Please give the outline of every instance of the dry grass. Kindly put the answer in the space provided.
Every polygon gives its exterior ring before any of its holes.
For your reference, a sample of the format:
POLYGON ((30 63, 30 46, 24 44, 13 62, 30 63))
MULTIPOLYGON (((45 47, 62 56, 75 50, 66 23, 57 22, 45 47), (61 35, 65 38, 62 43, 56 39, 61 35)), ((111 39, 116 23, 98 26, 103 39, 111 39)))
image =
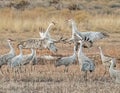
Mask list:
MULTIPOLYGON (((51 61, 39 61, 39 63, 38 64, 33 66, 29 65, 23 66, 14 74, 14 71, 12 70, 7 66, 6 65, 2 66, 2 70, 4 74, 4 76, 1 76, 0 74, 0 92, 2 93, 6 92, 9 93, 13 92, 12 93, 16 92, 23 93, 37 92, 38 93, 49 93, 47 92, 54 93, 77 93, 80 91, 83 93, 89 92, 90 93, 97 93, 95 92, 104 93, 119 93, 120 89, 120 88, 119 84, 117 84, 110 78, 108 72, 103 78, 104 68, 101 63, 100 57, 98 53, 99 51, 98 46, 94 46, 93 48, 84 50, 87 55, 95 61, 96 67, 95 71, 92 73, 88 73, 88 79, 87 83, 85 82, 83 77, 84 73, 81 72, 78 63, 70 66, 68 72, 65 73, 64 70, 64 66, 63 66, 56 68, 54 65, 54 61, 50 62, 51 61), (44 66, 39 64, 43 62, 44 62, 44 66)), ((107 45, 106 42, 104 45, 104 41, 102 41, 96 44, 97 45, 102 46, 104 53, 112 56, 119 57, 120 53, 120 48, 119 50, 120 45, 115 47, 116 44, 119 44, 114 42, 115 45, 113 45, 111 43, 107 45), (108 47, 108 45, 112 45, 111 47, 108 47), (117 50, 117 52, 115 48, 119 49, 117 50)), ((71 55, 73 51, 72 50, 73 45, 64 45, 60 44, 58 45, 59 49, 58 54, 67 55, 71 55)), ((8 51, 7 47, 2 47, 2 44, 1 47, 2 49, 1 52, 4 53, 8 51)), ((44 50, 42 51, 38 51, 37 54, 38 56, 42 54, 42 55, 46 53, 45 52, 44 50)), ((25 50, 24 49, 24 54, 27 54, 31 51, 25 50)), ((117 63, 117 69, 119 69, 120 65, 119 60, 117 63)), ((18 55, 19 51, 17 48, 17 53, 18 55)))
MULTIPOLYGON (((49 65, 50 62, 46 62, 49 64, 42 65, 37 65, 33 66, 29 65, 22 67, 14 76, 14 73, 9 67, 5 66, 1 67, 5 75, 4 77, 0 76, 0 92, 3 93, 7 92, 8 93, 29 93, 33 92, 38 93, 86 93, 119 93, 120 89, 120 86, 112 81, 108 74, 104 77, 102 77, 104 72, 104 69, 101 64, 99 55, 97 54, 99 53, 98 46, 102 46, 105 54, 111 55, 111 56, 119 58, 120 56, 120 51, 119 47, 120 47, 119 39, 120 35, 119 36, 120 30, 120 16, 116 15, 93 15, 85 11, 71 11, 67 9, 60 10, 56 10, 52 7, 48 9, 42 8, 37 8, 29 10, 21 11, 14 10, 7 8, 1 9, 0 12, 0 50, 0 54, 3 54, 8 52, 8 46, 6 40, 9 36, 10 37, 19 41, 19 40, 27 38, 35 37, 39 37, 38 33, 39 31, 39 27, 43 27, 45 30, 51 21, 55 21, 57 23, 55 27, 52 28, 53 32, 51 31, 54 36, 54 38, 58 38, 56 37, 62 35, 66 37, 70 37, 71 33, 71 29, 68 24, 64 22, 66 19, 71 18, 75 19, 77 23, 79 30, 85 31, 88 30, 99 31, 106 32, 110 34, 110 38, 106 39, 94 44, 95 45, 93 48, 84 50, 86 54, 90 57, 95 60, 96 65, 96 69, 94 73, 92 74, 89 73, 88 78, 87 85, 83 78, 83 73, 81 73, 80 69, 78 64, 70 66, 69 68, 69 72, 68 73, 64 73, 64 67, 55 68, 53 62, 49 65), (8 71, 6 71, 7 69, 8 67, 8 71), (118 34, 114 33, 117 32, 118 34)), ((58 44, 57 46, 59 49, 58 54, 67 55, 73 54, 72 53, 73 48, 72 50, 73 45, 58 44)), ((46 51, 39 51, 38 49, 37 55, 46 54, 46 51)), ((27 54, 31 52, 28 50, 24 50, 24 54, 27 54)), ((120 65, 118 60, 117 70, 118 68, 119 70, 120 65)), ((15 48, 18 55, 19 51, 19 50, 15 48)), ((16 42, 14 46, 15 47, 16 47, 16 42)))
MULTIPOLYGON (((99 91, 99 93, 108 93, 106 92, 113 93, 119 93, 119 84, 115 84, 108 75, 108 74, 104 77, 102 77, 103 75, 104 70, 100 63, 97 67, 94 73, 93 74, 89 73, 88 76, 88 80, 89 81, 85 82, 83 76, 84 73, 81 73, 78 65, 73 65, 69 67, 69 72, 65 73, 63 72, 64 68, 65 67, 56 68, 51 64, 48 64, 44 65, 38 65, 34 66, 35 68, 36 69, 31 69, 30 65, 21 68, 21 72, 15 74, 17 75, 12 75, 14 74, 11 70, 7 70, 10 71, 9 73, 5 74, 4 79, 1 79, 0 86, 1 92, 8 92, 8 93, 12 92, 27 93, 31 92, 44 93, 52 92, 53 93, 73 93, 73 92, 77 93, 80 91, 83 93, 89 92, 90 93, 95 93, 99 91)), ((6 70, 4 69, 3 69, 4 71, 6 70)))
MULTIPOLYGON (((120 26, 119 28, 120 22, 120 17, 117 15, 92 15, 87 12, 83 11, 72 11, 72 12, 66 9, 62 10, 56 10, 52 8, 47 9, 41 8, 36 8, 31 10, 19 11, 12 9, 7 8, 5 9, 1 9, 0 12, 0 30, 2 38, 3 40, 3 36, 5 39, 6 35, 8 37, 16 35, 19 33, 20 36, 15 37, 18 38, 22 38, 20 37, 26 38, 32 36, 30 35, 35 35, 32 37, 36 37, 38 35, 33 33, 39 33, 39 27, 46 29, 48 25, 51 21, 55 21, 57 23, 56 27, 53 28, 55 34, 55 31, 59 31, 59 33, 64 32, 65 34, 69 32, 70 28, 67 23, 64 22, 66 19, 71 18, 75 19, 78 25, 79 30, 82 31, 91 30, 96 31, 113 32, 119 32, 120 26), (26 32, 25 36, 22 36, 24 32, 25 34, 26 32)), ((68 36, 70 35, 69 33, 68 36)))

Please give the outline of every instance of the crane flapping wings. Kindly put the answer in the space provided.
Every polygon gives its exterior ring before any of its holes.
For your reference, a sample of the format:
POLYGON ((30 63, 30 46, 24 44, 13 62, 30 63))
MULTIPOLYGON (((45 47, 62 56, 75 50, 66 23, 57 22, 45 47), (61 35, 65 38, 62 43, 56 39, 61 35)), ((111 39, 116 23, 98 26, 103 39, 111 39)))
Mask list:
POLYGON ((18 45, 22 45, 24 49, 25 48, 35 48, 42 49, 42 46, 41 46, 43 39, 37 38, 31 38, 20 42, 18 45))
POLYGON ((91 32, 79 32, 85 37, 83 38, 89 39, 89 41, 93 42, 104 38, 109 37, 109 35, 103 32, 95 32, 89 31, 91 32))

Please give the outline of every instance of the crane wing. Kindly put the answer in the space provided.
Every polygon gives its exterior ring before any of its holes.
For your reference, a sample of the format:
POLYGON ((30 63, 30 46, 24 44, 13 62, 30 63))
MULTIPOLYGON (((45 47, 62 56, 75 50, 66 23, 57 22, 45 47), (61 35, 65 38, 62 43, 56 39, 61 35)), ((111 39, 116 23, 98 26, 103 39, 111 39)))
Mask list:
POLYGON ((90 31, 92 32, 81 32, 81 33, 84 37, 89 38, 89 40, 93 42, 98 40, 101 39, 108 37, 109 35, 105 33, 101 32, 94 32, 90 31))
POLYGON ((45 40, 38 38, 31 38, 20 42, 18 45, 22 45, 24 49, 25 48, 37 48, 42 49, 42 45, 41 47, 42 44, 40 44, 44 42, 41 42, 45 40))

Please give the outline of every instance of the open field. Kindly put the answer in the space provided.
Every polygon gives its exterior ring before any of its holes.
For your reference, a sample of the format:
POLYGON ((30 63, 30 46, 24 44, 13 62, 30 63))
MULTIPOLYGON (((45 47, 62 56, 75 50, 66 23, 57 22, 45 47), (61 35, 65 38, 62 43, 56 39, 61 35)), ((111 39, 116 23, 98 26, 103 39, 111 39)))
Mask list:
MULTIPOLYGON (((70 65, 68 72, 64 72, 64 66, 63 66, 56 68, 54 65, 55 61, 46 61, 46 60, 43 62, 39 61, 38 64, 33 66, 29 64, 20 68, 16 73, 14 76, 14 72, 7 66, 6 65, 2 66, 2 70, 4 74, 4 76, 0 75, 0 93, 120 93, 120 84, 116 84, 109 76, 109 75, 108 71, 107 73, 103 78, 103 75, 105 70, 101 63, 98 46, 101 46, 104 51, 104 54, 109 55, 118 59, 117 61, 117 65, 116 69, 120 69, 120 15, 112 13, 110 14, 105 13, 99 14, 98 13, 94 14, 85 10, 70 10, 66 8, 64 8, 60 10, 56 10, 56 9, 52 7, 46 8, 42 7, 38 7, 30 9, 26 9, 23 11, 7 7, 0 9, 0 55, 7 53, 9 49, 7 42, 7 38, 11 38, 15 40, 14 45, 14 46, 16 50, 16 54, 19 54, 19 50, 16 46, 19 41, 29 38, 39 37, 39 28, 43 28, 46 29, 50 22, 53 21, 57 24, 52 28, 51 33, 52 38, 53 36, 56 40, 59 37, 64 36, 62 37, 70 38, 71 34, 71 28, 68 23, 65 22, 65 20, 71 18, 75 20, 77 24, 79 31, 99 31, 107 33, 110 37, 104 39, 97 42, 95 42, 93 47, 89 49, 84 49, 85 54, 87 55, 95 61, 96 68, 94 72, 88 74, 88 82, 84 81, 83 74, 85 74, 80 71, 80 66, 79 66, 77 61, 76 64, 70 65), (43 64, 40 63, 45 63, 43 64)), ((73 52, 73 44, 65 44, 61 43, 56 45, 58 48, 58 52, 55 54, 66 55, 64 56, 71 55, 73 52)), ((45 54, 47 55, 52 54, 47 50, 37 50, 37 56, 40 56, 45 54)), ((30 53, 30 51, 25 49, 24 48, 23 53, 26 54, 30 53)), ((107 0, 104 3, 104 5, 108 5, 107 0)), ((95 0, 96 2, 98 1, 99 3, 99 0, 95 0)), ((112 5, 112 0, 110 4, 112 5)), ((66 2, 69 0, 65 0, 66 2)))

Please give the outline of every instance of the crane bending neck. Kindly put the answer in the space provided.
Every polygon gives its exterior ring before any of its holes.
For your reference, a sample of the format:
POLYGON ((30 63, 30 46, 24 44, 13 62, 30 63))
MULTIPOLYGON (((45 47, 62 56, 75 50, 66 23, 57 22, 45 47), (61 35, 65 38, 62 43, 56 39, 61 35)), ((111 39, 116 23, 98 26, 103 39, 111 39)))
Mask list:
POLYGON ((83 54, 82 47, 83 43, 82 40, 80 44, 79 53, 80 55, 83 54))
POLYGON ((20 51, 20 55, 24 54, 22 52, 22 47, 21 46, 19 47, 20 51))
POLYGON ((100 49, 100 53, 101 57, 104 57, 104 55, 101 48, 98 49, 100 49))
POLYGON ((9 40, 8 43, 10 48, 10 52, 13 52, 14 50, 9 40))
POLYGON ((50 27, 53 25, 51 24, 50 23, 45 33, 45 35, 48 34, 49 30, 50 32, 50 27))

